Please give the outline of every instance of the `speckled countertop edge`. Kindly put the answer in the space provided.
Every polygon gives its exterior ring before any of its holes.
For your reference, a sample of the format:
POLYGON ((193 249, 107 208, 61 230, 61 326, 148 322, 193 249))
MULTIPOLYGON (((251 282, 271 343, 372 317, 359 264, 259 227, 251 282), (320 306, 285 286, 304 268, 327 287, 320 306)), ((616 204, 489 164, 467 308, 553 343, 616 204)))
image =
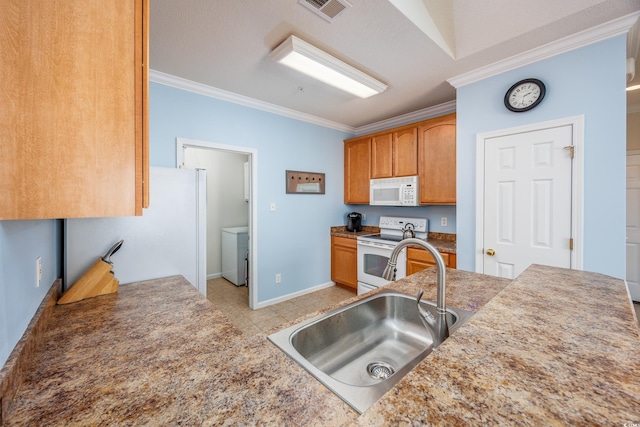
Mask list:
POLYGON ((229 323, 228 319, 182 277, 177 276, 120 286, 118 294, 105 295, 62 306, 56 306, 42 344, 36 353, 30 370, 12 408, 3 420, 5 426, 51 425, 56 426, 79 425, 103 426, 112 425, 238 425, 242 424, 293 425, 300 423, 311 425, 348 424, 358 417, 356 413, 268 342, 264 334, 248 338, 229 323))
POLYGON ((23 334, 6 361, 0 372, 0 425, 2 425, 3 415, 8 413, 19 390, 26 376, 35 353, 42 342, 44 333, 48 326, 57 300, 61 294, 62 284, 62 279, 57 279, 51 286, 23 334))
MULTIPOLYGON (((433 245, 439 252, 444 253, 456 254, 456 234, 445 233, 429 232, 428 238, 424 240, 433 245)), ((353 232, 347 231, 345 226, 332 226, 330 229, 330 234, 334 236, 356 239, 361 236, 364 236, 370 234, 376 234, 380 232, 380 228, 375 226, 363 226, 363 229, 359 232, 353 232)))
MULTIPOLYGON (((46 425, 125 425, 158 424, 206 425, 225 424, 330 425, 482 425, 615 424, 638 421, 640 364, 638 331, 623 281, 600 275, 532 265, 516 282, 448 269, 448 305, 479 312, 361 417, 260 335, 246 339, 181 277, 123 286, 119 295, 84 301, 85 306, 58 311, 51 320, 69 325, 47 331, 44 348, 36 356, 36 361, 6 425, 30 425, 46 420, 46 425), (602 314, 602 300, 613 308, 602 314), (594 328, 594 319, 606 326, 594 328)), ((383 287, 413 294, 424 287, 426 299, 435 299, 435 269, 429 269, 383 287)))
POLYGON ((471 319, 354 423, 361 426, 394 425, 621 425, 640 422, 640 350, 639 329, 623 281, 599 274, 534 265, 490 301, 471 319))

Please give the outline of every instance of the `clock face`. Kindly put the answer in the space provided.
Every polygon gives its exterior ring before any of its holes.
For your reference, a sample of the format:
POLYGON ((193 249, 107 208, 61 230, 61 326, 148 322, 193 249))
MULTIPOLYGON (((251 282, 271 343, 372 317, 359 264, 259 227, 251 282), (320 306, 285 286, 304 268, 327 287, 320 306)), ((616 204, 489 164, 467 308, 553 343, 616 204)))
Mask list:
POLYGON ((546 90, 544 85, 539 79, 527 79, 518 82, 511 87, 507 92, 504 99, 505 105, 510 111, 519 112, 527 111, 538 105, 544 97, 546 90))

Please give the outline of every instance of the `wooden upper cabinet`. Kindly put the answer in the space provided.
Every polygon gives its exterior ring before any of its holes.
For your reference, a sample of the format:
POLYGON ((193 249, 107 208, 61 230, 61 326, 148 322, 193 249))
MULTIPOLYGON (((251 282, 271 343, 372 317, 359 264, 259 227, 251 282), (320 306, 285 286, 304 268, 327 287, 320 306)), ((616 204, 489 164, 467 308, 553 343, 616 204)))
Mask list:
POLYGON ((456 204, 456 122, 455 113, 425 122, 418 127, 418 159, 420 200, 420 204, 456 204))
POLYGON ((404 176, 413 176, 418 174, 417 149, 417 128, 414 127, 393 132, 393 151, 394 155, 393 164, 393 176, 399 177, 404 176))
POLYGON ((344 142, 344 204, 368 204, 369 200, 371 156, 371 138, 361 138, 363 139, 348 140, 344 142))
POLYGON ((372 142, 371 146, 372 154, 371 178, 385 178, 417 175, 417 127, 413 127, 371 137, 372 142))
POLYGON ((46 1, 3 0, 0 4, 0 56, 2 60, 0 127, 0 219, 33 219, 141 215, 148 202, 148 69, 148 0, 80 0, 46 1))
POLYGON ((394 176, 393 171, 394 148, 393 133, 388 133, 371 137, 371 178, 388 178, 394 176))
POLYGON ((345 163, 344 200, 345 204, 369 204, 369 179, 411 176, 419 175, 420 204, 447 205, 456 203, 456 114, 443 116, 369 135, 345 140, 344 145, 345 152, 344 159, 345 163))

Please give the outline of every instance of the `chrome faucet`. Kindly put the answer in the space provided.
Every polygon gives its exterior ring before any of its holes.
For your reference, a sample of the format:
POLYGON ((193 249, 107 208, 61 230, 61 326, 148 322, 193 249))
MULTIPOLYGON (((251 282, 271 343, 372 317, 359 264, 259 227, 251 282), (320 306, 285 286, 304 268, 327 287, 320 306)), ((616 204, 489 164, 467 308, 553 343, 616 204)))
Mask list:
POLYGON ((420 306, 420 300, 424 291, 419 290, 416 300, 421 319, 428 324, 433 333, 433 348, 437 348, 449 335, 448 325, 446 319, 446 302, 445 293, 446 267, 443 258, 435 247, 421 239, 413 238, 409 238, 403 240, 396 245, 389 258, 388 264, 383 273, 383 276, 386 280, 395 281, 397 259, 401 250, 408 246, 416 246, 424 248, 431 253, 436 262, 437 275, 436 284, 437 288, 436 313, 435 317, 429 313, 420 306))

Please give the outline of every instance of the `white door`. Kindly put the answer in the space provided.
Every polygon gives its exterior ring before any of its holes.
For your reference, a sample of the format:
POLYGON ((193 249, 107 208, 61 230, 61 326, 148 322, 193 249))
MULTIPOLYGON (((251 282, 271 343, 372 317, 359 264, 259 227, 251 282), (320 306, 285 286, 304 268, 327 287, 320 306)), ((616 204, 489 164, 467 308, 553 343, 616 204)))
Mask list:
POLYGON ((531 264, 538 264, 571 268, 571 245, 572 196, 571 192, 572 166, 572 125, 562 126, 489 138, 485 139, 484 178, 484 212, 483 273, 513 279, 531 264))
POLYGON ((634 301, 640 301, 640 154, 627 156, 627 188, 626 233, 627 240, 626 245, 626 278, 631 296, 634 301))

